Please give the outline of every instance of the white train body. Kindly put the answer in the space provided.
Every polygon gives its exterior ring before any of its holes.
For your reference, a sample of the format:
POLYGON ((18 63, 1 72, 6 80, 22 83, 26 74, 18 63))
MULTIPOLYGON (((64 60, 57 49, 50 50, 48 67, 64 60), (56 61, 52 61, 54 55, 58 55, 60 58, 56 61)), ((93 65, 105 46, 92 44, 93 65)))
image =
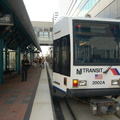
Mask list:
POLYGON ((52 81, 54 89, 57 89, 69 95, 80 97, 103 96, 119 96, 120 94, 120 59, 119 61, 120 51, 119 44, 120 38, 120 34, 119 28, 120 24, 120 20, 114 20, 91 18, 66 17, 61 17, 58 22, 54 25, 53 34, 54 32, 54 43, 53 50, 54 48, 53 59, 53 79, 52 81))

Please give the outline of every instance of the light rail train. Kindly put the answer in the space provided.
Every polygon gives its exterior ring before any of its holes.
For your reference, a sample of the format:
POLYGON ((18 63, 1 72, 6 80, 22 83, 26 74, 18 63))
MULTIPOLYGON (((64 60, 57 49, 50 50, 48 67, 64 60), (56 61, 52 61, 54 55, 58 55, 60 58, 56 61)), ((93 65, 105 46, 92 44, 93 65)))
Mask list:
POLYGON ((53 47, 53 76, 52 81, 54 92, 55 92, 60 91, 66 95, 68 95, 76 97, 84 97, 107 96, 111 96, 116 97, 120 95, 120 20, 109 19, 91 18, 68 17, 61 17, 58 21, 54 26, 53 31, 54 36, 53 47))
POLYGON ((117 113, 120 109, 120 104, 116 101, 112 99, 106 98, 106 96, 111 96, 117 98, 120 94, 120 20, 112 19, 89 18, 69 17, 61 17, 58 21, 54 26, 53 31, 54 36, 53 39, 53 50, 49 53, 53 53, 53 60, 53 61, 49 63, 53 63, 52 67, 53 69, 53 74, 50 74, 52 82, 54 94, 58 95, 58 96, 62 95, 62 97, 67 95, 75 97, 88 98, 92 108, 93 114, 103 113, 104 114, 110 114, 117 113), (60 93, 64 93, 63 95, 60 93))

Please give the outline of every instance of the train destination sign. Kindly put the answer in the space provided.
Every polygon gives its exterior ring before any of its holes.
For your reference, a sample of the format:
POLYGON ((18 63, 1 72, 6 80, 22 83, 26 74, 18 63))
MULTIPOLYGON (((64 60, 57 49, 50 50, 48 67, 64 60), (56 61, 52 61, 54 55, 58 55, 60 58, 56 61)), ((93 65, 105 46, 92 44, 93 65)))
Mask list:
POLYGON ((13 25, 12 16, 9 14, 5 14, 7 15, 3 15, 1 18, 0 16, 0 25, 13 25))

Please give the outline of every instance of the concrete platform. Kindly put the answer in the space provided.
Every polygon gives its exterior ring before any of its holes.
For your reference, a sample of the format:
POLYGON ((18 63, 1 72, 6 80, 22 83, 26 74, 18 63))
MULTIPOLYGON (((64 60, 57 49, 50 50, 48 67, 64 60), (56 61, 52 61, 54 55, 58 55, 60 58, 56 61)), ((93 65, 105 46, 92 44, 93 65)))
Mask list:
POLYGON ((39 82, 36 93, 32 109, 31 113, 30 118, 29 120, 41 120, 39 119, 46 120, 54 120, 53 113, 52 104, 50 103, 52 103, 50 95, 50 91, 48 81, 46 69, 45 67, 42 71, 39 82))

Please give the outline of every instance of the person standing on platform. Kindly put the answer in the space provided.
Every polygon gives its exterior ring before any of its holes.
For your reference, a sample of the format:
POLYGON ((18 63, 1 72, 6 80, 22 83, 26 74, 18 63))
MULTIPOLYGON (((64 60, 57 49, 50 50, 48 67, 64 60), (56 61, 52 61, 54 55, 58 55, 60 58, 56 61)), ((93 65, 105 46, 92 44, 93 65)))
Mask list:
POLYGON ((44 62, 45 62, 44 58, 42 58, 41 63, 42 68, 44 68, 44 62))
POLYGON ((26 57, 26 55, 23 55, 23 59, 21 63, 22 65, 22 81, 27 81, 27 74, 28 68, 30 64, 26 57))

